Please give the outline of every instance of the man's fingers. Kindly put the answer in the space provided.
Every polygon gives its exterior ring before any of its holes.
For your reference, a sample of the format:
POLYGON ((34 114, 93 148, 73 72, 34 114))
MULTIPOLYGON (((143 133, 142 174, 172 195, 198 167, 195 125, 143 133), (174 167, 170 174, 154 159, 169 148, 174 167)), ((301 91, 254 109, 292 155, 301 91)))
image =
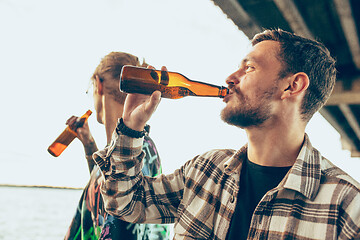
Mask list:
MULTIPOLYGON (((161 69, 161 71, 168 71, 166 66, 162 66, 161 69)), ((147 68, 150 69, 154 69, 155 71, 156 68, 150 65, 148 65, 147 68)))
POLYGON ((77 119, 77 117, 75 116, 71 116, 66 122, 65 124, 68 125, 72 125, 77 119))
POLYGON ((161 92, 159 91, 155 91, 150 97, 145 107, 145 112, 150 115, 152 115, 154 111, 155 111, 157 107, 160 102, 161 98, 161 92))

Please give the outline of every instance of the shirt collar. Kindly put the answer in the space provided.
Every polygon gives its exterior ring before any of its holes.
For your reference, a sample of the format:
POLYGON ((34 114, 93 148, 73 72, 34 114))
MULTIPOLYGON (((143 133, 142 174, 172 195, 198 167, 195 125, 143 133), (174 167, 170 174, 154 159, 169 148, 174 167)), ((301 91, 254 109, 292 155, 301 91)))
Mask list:
MULTIPOLYGON (((296 161, 293 166, 280 184, 285 188, 294 190, 302 194, 306 197, 310 199, 315 198, 319 189, 320 184, 321 172, 321 161, 322 157, 320 153, 311 145, 309 138, 307 134, 305 134, 304 141, 296 161)), ((240 150, 236 151, 232 157, 224 163, 224 167, 225 173, 229 175, 235 172, 239 173, 243 162, 247 157, 247 143, 240 150)))
POLYGON ((303 145, 300 151, 296 161, 285 178, 284 188, 291 189, 299 192, 311 200, 315 198, 319 189, 320 185, 321 175, 321 161, 322 157, 320 153, 316 149, 312 147, 309 138, 307 134, 305 134, 304 141, 303 145))
POLYGON ((246 144, 239 150, 234 153, 224 164, 224 170, 226 174, 230 175, 236 171, 238 172, 236 173, 240 173, 240 170, 243 162, 246 161, 247 157, 247 149, 248 145, 246 144))

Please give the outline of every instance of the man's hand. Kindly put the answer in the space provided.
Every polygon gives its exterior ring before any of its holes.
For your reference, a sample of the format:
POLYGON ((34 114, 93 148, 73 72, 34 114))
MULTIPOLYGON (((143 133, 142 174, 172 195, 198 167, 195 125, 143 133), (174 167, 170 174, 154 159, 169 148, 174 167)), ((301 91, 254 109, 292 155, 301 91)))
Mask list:
MULTIPOLYGON (((161 91, 155 91, 151 96, 140 94, 128 94, 126 98, 124 106, 123 115, 124 124, 128 127, 134 130, 139 131, 143 131, 145 126, 147 122, 155 111, 161 99, 161 91)), ((161 70, 163 71, 167 71, 166 67, 162 67, 161 70)), ((147 67, 154 69, 152 66, 147 67)))
POLYGON ((82 143, 84 148, 87 161, 90 175, 95 165, 95 163, 91 157, 94 152, 98 150, 94 139, 91 133, 89 128, 88 121, 83 122, 83 118, 82 121, 80 117, 72 116, 66 122, 66 124, 70 126, 74 124, 77 128, 76 133, 77 133, 77 137, 82 143))
POLYGON ((77 126, 77 124, 81 124, 83 123, 79 120, 81 119, 80 117, 72 116, 66 122, 67 125, 72 125, 74 124, 78 127, 76 131, 77 135, 77 138, 83 143, 84 147, 95 142, 95 141, 91 133, 89 128, 88 121, 85 121, 81 127, 77 126))

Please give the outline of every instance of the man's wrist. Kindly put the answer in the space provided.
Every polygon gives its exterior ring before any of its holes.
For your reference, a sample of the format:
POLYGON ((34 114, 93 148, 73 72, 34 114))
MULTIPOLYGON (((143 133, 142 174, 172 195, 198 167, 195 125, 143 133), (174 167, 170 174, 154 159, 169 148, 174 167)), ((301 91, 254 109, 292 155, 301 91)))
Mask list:
POLYGON ((125 124, 122 117, 118 121, 117 128, 116 126, 116 131, 118 134, 121 133, 127 136, 134 138, 140 138, 144 137, 147 133, 145 129, 141 131, 139 131, 132 129, 125 125, 125 124))
POLYGON ((92 156, 92 154, 98 150, 97 146, 95 142, 96 141, 91 141, 93 142, 90 142, 86 144, 84 144, 85 155, 86 154, 88 156, 92 156))

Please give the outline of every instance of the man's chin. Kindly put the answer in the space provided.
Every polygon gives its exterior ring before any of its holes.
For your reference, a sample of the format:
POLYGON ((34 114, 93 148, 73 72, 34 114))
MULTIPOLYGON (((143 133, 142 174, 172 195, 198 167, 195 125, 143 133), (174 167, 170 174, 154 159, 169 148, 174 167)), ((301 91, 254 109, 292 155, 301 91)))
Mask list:
POLYGON ((252 127, 256 127, 258 123, 255 119, 247 117, 249 116, 244 114, 238 114, 240 113, 234 114, 233 112, 229 111, 228 112, 226 108, 224 108, 221 113, 221 120, 230 125, 235 126, 239 128, 244 129, 252 127))
POLYGON ((223 121, 228 124, 231 125, 235 126, 242 128, 244 127, 240 126, 239 126, 238 121, 238 117, 233 117, 236 116, 232 113, 225 107, 221 112, 221 117, 222 121, 223 121))

